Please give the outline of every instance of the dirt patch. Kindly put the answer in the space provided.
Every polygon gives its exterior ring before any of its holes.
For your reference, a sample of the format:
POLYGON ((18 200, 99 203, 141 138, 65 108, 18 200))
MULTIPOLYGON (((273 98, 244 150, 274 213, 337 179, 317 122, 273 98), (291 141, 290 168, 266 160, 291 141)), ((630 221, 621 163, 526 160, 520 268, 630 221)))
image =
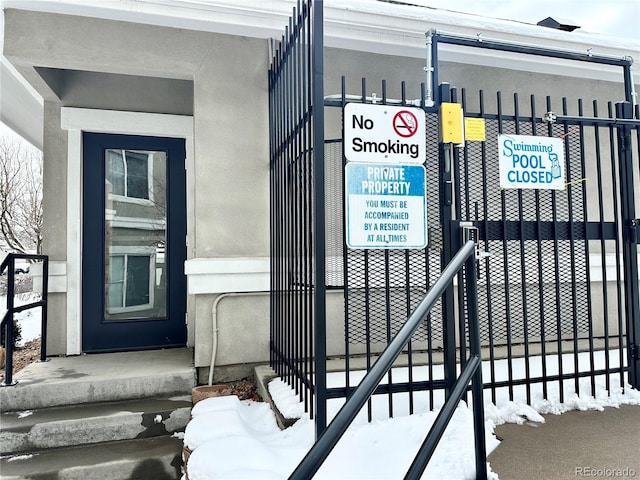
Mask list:
MULTIPOLYGON (((39 337, 31 341, 27 342, 22 346, 16 348, 13 353, 13 375, 40 358, 40 353, 41 341, 39 337)), ((2 362, 2 369, 0 372, 0 382, 4 382, 5 375, 4 362, 2 362)))
POLYGON ((228 384, 231 389, 231 393, 238 396, 240 400, 244 400, 263 401, 260 397, 257 392, 257 388, 255 384, 252 380, 246 378, 239 381, 228 384))

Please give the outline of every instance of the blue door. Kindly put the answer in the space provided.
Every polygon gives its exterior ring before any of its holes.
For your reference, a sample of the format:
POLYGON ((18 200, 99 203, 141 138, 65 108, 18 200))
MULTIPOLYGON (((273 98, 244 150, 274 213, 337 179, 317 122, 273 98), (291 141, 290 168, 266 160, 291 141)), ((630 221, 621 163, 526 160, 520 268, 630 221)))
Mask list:
POLYGON ((186 257, 186 236, 185 147, 183 139, 83 133, 83 195, 82 310, 83 352, 134 350, 184 346, 186 342, 186 278, 184 274, 184 264, 186 257))

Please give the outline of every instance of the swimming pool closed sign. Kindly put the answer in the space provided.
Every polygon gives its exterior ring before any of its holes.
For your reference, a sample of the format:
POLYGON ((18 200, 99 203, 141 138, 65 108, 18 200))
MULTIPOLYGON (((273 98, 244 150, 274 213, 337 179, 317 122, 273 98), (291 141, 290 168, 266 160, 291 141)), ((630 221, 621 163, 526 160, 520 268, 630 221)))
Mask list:
POLYGON ((548 189, 563 190, 565 186, 565 167, 564 144, 562 139, 549 137, 499 134, 498 137, 499 153, 500 187, 508 189, 548 189))

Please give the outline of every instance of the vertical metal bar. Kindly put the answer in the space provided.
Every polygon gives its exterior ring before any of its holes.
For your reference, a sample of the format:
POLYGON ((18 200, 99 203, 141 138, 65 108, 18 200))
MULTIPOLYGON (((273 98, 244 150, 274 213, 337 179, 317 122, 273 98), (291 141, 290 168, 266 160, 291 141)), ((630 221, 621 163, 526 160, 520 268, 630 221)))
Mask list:
MULTIPOLYGON (((369 249, 364 249, 364 263, 365 271, 364 275, 365 283, 365 331, 366 353, 366 361, 367 373, 372 367, 372 353, 371 344, 372 340, 371 335, 371 299, 372 291, 370 285, 370 275, 371 257, 369 249)), ((361 102, 366 104, 367 98, 367 85, 366 78, 361 78, 361 102)), ((371 421, 373 417, 372 412, 372 402, 370 398, 367 403, 368 415, 368 420, 371 421)))
MULTIPOLYGON (((453 199, 454 191, 457 192, 453 185, 452 168, 453 156, 451 150, 448 146, 440 145, 440 164, 441 186, 440 196, 441 206, 440 210, 443 229, 443 256, 441 266, 447 265, 451 259, 456 248, 456 239, 453 231, 453 199)), ((455 290, 451 284, 445 291, 442 302, 443 318, 444 370, 444 378, 446 385, 445 397, 449 398, 456 376, 456 346, 455 331, 456 327, 455 314, 455 290)), ((451 98, 451 92, 449 84, 440 84, 438 91, 438 102, 449 102, 451 98)))
MULTIPOLYGON (((631 127, 626 125, 619 125, 617 130, 618 136, 618 150, 621 179, 621 199, 622 209, 624 278, 625 284, 625 308, 627 320, 627 354, 629 383, 632 387, 640 388, 640 354, 639 350, 640 334, 640 289, 638 281, 638 256, 637 244, 640 227, 637 223, 635 209, 634 177, 631 127)), ((633 111, 631 103, 627 102, 617 102, 616 107, 616 119, 633 119, 633 111)))
MULTIPOLYGON (((301 117, 300 121, 303 126, 301 134, 303 141, 303 158, 305 158, 303 174, 305 189, 305 209, 303 235, 303 247, 304 257, 306 261, 304 265, 305 279, 308 293, 304 295, 305 302, 304 306, 303 323, 305 331, 304 335, 305 369, 303 375, 307 378, 312 378, 313 371, 313 311, 312 292, 308 290, 313 280, 312 275, 313 258, 311 250, 310 237, 312 226, 311 207, 313 195, 312 182, 312 170, 310 150, 312 143, 312 132, 308 116, 311 106, 311 83, 308 72, 308 66, 311 60, 308 37, 310 33, 305 19, 309 17, 309 6, 306 2, 302 2, 303 15, 300 21, 302 32, 299 38, 304 48, 301 48, 302 55, 301 66, 302 97, 301 101, 302 105, 301 117)), ((307 403, 313 406, 313 388, 307 388, 307 403)))
MULTIPOLYGON (((605 370, 605 383, 607 392, 611 393, 610 382, 610 355, 609 322, 608 278, 607 269, 607 250, 604 232, 605 220, 604 203, 603 194, 604 192, 600 135, 599 125, 596 123, 594 127, 597 185, 597 190, 599 194, 599 223, 601 235, 600 242, 601 259, 603 307, 602 305, 603 319, 605 370)), ((599 116, 597 100, 593 100, 592 106, 593 110, 593 116, 597 118, 599 116)), ((615 191, 612 195, 615 196, 615 191)))
MULTIPOLYGON (((432 317, 430 313, 426 318, 427 334, 427 355, 428 359, 427 372, 427 381, 433 381, 433 347, 432 324, 432 317)), ((425 291, 429 290, 430 282, 430 264, 429 247, 427 246, 422 253, 424 255, 425 267, 425 291)), ((423 82, 421 85, 421 105, 424 110, 426 107, 426 87, 423 82)), ((429 410, 433 410, 434 396, 434 388, 428 388, 429 410)), ((432 86, 430 95, 433 97, 433 86, 432 86)))
MULTIPOLYGON (((556 316, 557 352, 559 392, 559 397, 561 404, 564 400, 563 361, 562 332, 562 322, 561 324, 562 315, 560 285, 560 272, 558 256, 557 254, 553 256, 554 260, 554 278, 555 294, 556 316)), ((551 191, 552 209, 554 252, 558 252, 559 239, 558 230, 558 197, 556 189, 551 191)), ((548 95, 546 98, 547 111, 551 111, 551 99, 548 95)), ((548 125, 548 135, 553 137, 553 128, 551 124, 548 125)))
MULTIPOLYGON (((413 369, 413 357, 412 340, 410 339, 407 345, 407 358, 408 380, 408 391, 409 413, 411 416, 414 412, 414 392, 413 369)), ((410 257, 409 250, 405 249, 403 252, 404 260, 404 269, 405 273, 404 277, 405 285, 405 298, 406 306, 405 313, 407 318, 409 318, 411 314, 411 289, 410 266, 410 257)))
MULTIPOLYGON (((611 163, 611 180, 614 194, 613 199, 614 223, 616 235, 615 246, 615 255, 617 304, 618 320, 617 325, 618 333, 617 337, 618 345, 619 379, 619 386, 625 385, 624 372, 625 355, 624 352, 624 329, 625 321, 623 317, 623 295, 624 285, 621 261, 622 255, 621 246, 623 240, 618 233, 622 231, 622 214, 620 210, 618 193, 623 187, 618 187, 619 179, 620 178, 618 157, 616 149, 616 127, 610 124, 609 129, 610 159, 611 163)), ((614 108, 612 102, 608 102, 608 118, 614 118, 614 108)))
MULTIPOLYGON (((301 376, 301 344, 303 340, 300 332, 302 295, 297 294, 305 288, 303 271, 301 271, 302 247, 300 240, 301 217, 304 211, 300 203, 302 197, 300 173, 302 160, 300 156, 299 133, 292 132, 290 147, 291 154, 290 159, 290 164, 292 180, 292 197, 291 201, 292 215, 292 225, 291 236, 292 256, 291 260, 292 266, 292 332, 291 336, 292 350, 292 364, 295 372, 296 382, 301 401, 305 400, 306 387, 301 376)), ((290 46, 290 97, 289 106, 291 125, 298 125, 297 108, 297 77, 299 65, 297 36, 298 32, 298 9, 294 6, 290 24, 291 39, 290 46)))
MULTIPOLYGON (((544 272, 542 267, 543 251, 542 253, 541 210, 540 190, 535 189, 536 235, 536 241, 538 260, 537 264, 538 293, 538 297, 540 317, 540 335, 542 378, 541 378, 543 393, 543 400, 548 398, 547 378, 546 333, 545 302, 544 287, 545 283, 544 278, 544 272)), ((537 136, 536 109, 536 102, 535 95, 530 96, 532 134, 537 136)))
MULTIPOLYGON (((364 253, 365 296, 365 327, 366 361, 366 369, 368 373, 371 370, 372 366, 371 334, 371 308, 370 271, 369 250, 365 250, 364 253)), ((368 415, 368 420, 369 422, 373 419, 372 412, 372 402, 370 398, 367 403, 368 415)))
MULTIPOLYGON (((391 324, 391 301, 390 292, 391 288, 390 277, 390 260, 389 249, 384 249, 384 268, 385 302, 385 323, 386 345, 389 345, 392 339, 391 324)), ((387 396, 388 398, 388 414, 391 419, 393 416, 393 395, 390 387, 387 396)), ((391 387, 393 384, 392 368, 390 368, 387 373, 387 385, 391 387)))
MULTIPOLYGON (((520 238, 519 245, 520 267, 522 303, 522 318, 523 326, 524 348, 525 378, 525 384, 527 404, 531 404, 531 371, 530 366, 528 320, 529 315, 527 301, 527 286, 526 263, 525 238, 524 197, 523 189, 518 189, 518 215, 520 226, 520 238)), ((519 96, 517 92, 513 94, 514 109, 515 129, 516 135, 520 134, 519 96)))
POLYGON ((14 334, 14 311, 15 289, 15 258, 13 254, 9 254, 7 281, 7 311, 5 317, 7 321, 6 325, 5 344, 5 376, 4 385, 14 385, 18 382, 13 381, 13 354, 15 341, 14 334))
MULTIPOLYGON (((306 38, 308 31, 305 20, 309 16, 308 6, 305 1, 298 2, 299 14, 298 24, 299 28, 298 42, 299 46, 299 55, 298 62, 299 66, 298 81, 299 85, 298 122, 302 127, 298 135, 300 139, 301 176, 300 181, 303 191, 301 202, 302 214, 302 224, 300 234, 302 246, 301 251, 302 255, 301 266, 303 274, 303 281, 308 293, 312 281, 311 264, 312 255, 309 251, 308 233, 312 225, 309 217, 310 203, 313 193, 309 180, 311 173, 309 161, 309 151, 311 144, 309 140, 309 124, 306 120, 310 93, 310 86, 307 80, 306 67, 309 61, 309 57, 306 47, 306 38)), ((301 326, 302 370, 301 375, 305 380, 313 377, 313 364, 311 346, 313 339, 313 331, 311 322, 312 316, 312 309, 311 292, 302 296, 302 313, 299 321, 301 326)), ((307 386, 304 390, 305 404, 311 406, 313 402, 313 390, 307 386)))
MULTIPOLYGON (((593 329, 592 300, 591 295, 591 274, 589 242, 587 234, 587 228, 589 216, 588 211, 587 190, 581 182, 583 213, 584 234, 586 282, 587 311, 589 356, 591 396, 596 396, 595 375, 595 359, 593 329)), ((586 178, 585 144, 584 141, 585 135, 584 128, 584 124, 580 123, 579 127, 580 141, 580 158, 581 178, 586 178)), ((582 99, 579 99, 579 112, 578 114, 581 118, 584 114, 583 103, 582 99)), ((598 192, 600 203, 602 203, 601 192, 598 192)))
MULTIPOLYGON (((487 479, 486 444, 483 388, 482 363, 480 363, 473 376, 472 383, 472 399, 474 419, 474 434, 476 479, 487 479)), ((475 272, 477 260, 475 254, 471 254, 466 261, 464 270, 465 274, 468 306, 467 311, 469 327, 469 341, 471 357, 476 357, 482 360, 481 353, 481 344, 479 324, 477 288, 477 278, 475 272)))
POLYGON ((305 237, 305 257, 307 261, 305 268, 308 280, 308 287, 304 294, 307 302, 306 319, 306 328, 308 333, 306 337, 306 348, 309 376, 312 383, 310 390, 310 404, 311 416, 315 418, 317 389, 315 379, 315 370, 314 345, 316 332, 314 325, 314 299, 313 295, 314 275, 313 267, 314 263, 313 239, 314 219, 315 212, 313 211, 314 199, 314 162, 313 158, 314 136, 313 111, 314 107, 313 68, 314 44, 312 26, 312 5, 308 2, 304 2, 305 17, 302 21, 304 26, 305 61, 304 66, 306 95, 305 100, 305 130, 306 158, 307 158, 305 175, 307 192, 307 207, 305 237))
MULTIPOLYGON (((513 401, 514 397, 513 382, 513 353, 511 325, 510 298, 510 287, 508 257, 508 245, 506 211, 507 211, 505 190, 501 190, 500 194, 501 198, 502 238, 503 269, 504 281, 505 307, 505 316, 507 339, 507 355, 509 400, 513 401)), ((503 133, 503 125, 502 102, 501 92, 497 92, 498 127, 499 133, 503 133)))
POLYGON ((270 273, 270 365, 274 368, 276 360, 275 350, 276 314, 276 291, 277 287, 276 280, 277 276, 276 271, 276 236, 275 221, 277 217, 275 210, 276 201, 275 198, 275 187, 274 150, 275 149, 274 132, 275 127, 274 122, 275 113, 274 96, 274 67, 275 59, 272 59, 272 63, 268 73, 269 95, 269 144, 270 166, 270 273))
MULTIPOLYGON (((468 154, 467 149, 464 149, 461 162, 459 148, 454 148, 454 163, 453 167, 454 173, 454 178, 460 179, 457 189, 460 193, 458 196, 461 200, 455 202, 455 219, 467 221, 471 220, 470 207, 469 171, 468 154), (464 173, 460 172, 462 167, 464 167, 464 173), (463 202, 464 204, 464 214, 463 211, 463 202)), ((460 340, 459 352, 461 368, 467 363, 467 338, 468 338, 465 312, 468 299, 464 299, 467 293, 462 280, 462 272, 459 273, 460 282, 458 289, 458 332, 460 340)), ((463 88, 461 92, 463 113, 466 108, 466 92, 463 88)), ((457 89, 452 89, 452 101, 457 102, 457 89)), ((466 393, 463 397, 466 403, 468 399, 466 393)))
MULTIPOLYGON (((404 267, 405 297, 406 307, 405 312, 407 319, 410 318, 411 313, 411 291, 412 283, 410 265, 410 251, 406 249, 402 252, 404 259, 404 267)), ((413 370, 413 351, 412 340, 410 339, 407 344, 407 358, 408 380, 408 392, 409 414, 414 414, 414 393, 413 370)), ((402 106, 406 105, 407 100, 406 95, 406 81, 401 81, 401 94, 402 106)))
MULTIPOLYGON (((571 291, 572 309, 572 329, 573 351, 574 375, 574 386, 576 394, 580 395, 579 368, 578 318, 578 303, 576 291, 577 286, 575 254, 575 245, 576 241, 574 233, 574 225, 575 221, 574 216, 572 188, 570 184, 567 188, 567 201, 569 230, 571 277, 571 281, 572 287, 571 291)), ((568 138, 569 132, 569 127, 565 122, 564 126, 566 170, 567 174, 566 178, 569 183, 573 179, 572 170, 572 161, 568 138)), ((563 115, 568 115, 567 98, 563 97, 562 101, 563 115)))
MULTIPOLYGON (((289 234, 289 224, 290 220, 289 209, 289 186, 288 157, 287 153, 288 147, 289 134, 287 117, 287 103, 288 99, 287 78, 289 39, 288 27, 285 27, 285 34, 283 38, 283 52, 281 76, 282 100, 281 114, 282 130, 282 171, 283 175, 282 180, 282 192, 283 196, 282 200, 283 220, 283 252, 282 263, 283 285, 283 307, 284 311, 283 320, 283 334, 282 343, 284 367, 286 370, 287 383, 291 385, 294 380, 290 363, 289 339, 290 337, 290 320, 291 316, 290 307, 290 282, 289 253, 290 249, 289 234)), ((293 385, 296 389, 297 393, 297 385, 293 385)))
MULTIPOLYGON (((349 321, 351 313, 350 308, 350 292, 349 261, 348 248, 346 244, 346 235, 342 235, 342 241, 343 263, 343 290, 344 294, 345 316, 344 320, 345 332, 344 345, 345 343, 345 383, 346 391, 349 391, 350 383, 350 355, 349 340, 350 334, 349 325, 349 321)), ((343 174, 341 176, 342 181, 341 188, 343 201, 342 204, 342 219, 346 218, 346 188, 344 174, 346 166, 346 159, 344 155, 344 148, 342 148, 341 165, 343 174)), ((341 93, 342 127, 343 137, 344 139, 344 117, 343 113, 346 105, 346 76, 341 76, 341 93)))
POLYGON ((434 106, 437 109, 442 102, 447 100, 442 100, 443 96, 442 95, 443 92, 440 90, 439 75, 439 63, 438 46, 439 34, 435 33, 432 37, 431 48, 432 66, 433 70, 432 77, 432 86, 434 106))
POLYGON ((47 348, 48 328, 48 319, 47 315, 48 309, 48 285, 49 263, 48 256, 43 259, 42 278, 42 293, 41 299, 42 303, 41 312, 41 344, 40 361, 45 362, 47 357, 46 352, 47 348))
MULTIPOLYGON (((637 102, 637 98, 634 98, 633 93, 633 85, 632 70, 633 58, 629 57, 625 59, 627 63, 623 66, 623 70, 625 91, 625 100, 632 105, 637 102)), ((628 118, 634 118, 632 116, 628 118)))
MULTIPOLYGON (((278 373, 282 375, 284 371, 282 342, 284 313, 283 304, 283 285, 282 281, 283 261, 283 234, 282 189, 283 178, 280 152, 282 139, 281 90, 282 88, 280 80, 281 51, 279 51, 276 66, 274 82, 275 84, 274 92, 275 102, 275 123, 274 127, 275 133, 276 148, 274 161, 275 173, 277 180, 276 201, 277 231, 277 242, 276 246, 277 250, 275 262, 277 266, 276 274, 277 292, 277 311, 274 313, 278 316, 274 320, 278 326, 278 330, 276 334, 278 354, 277 355, 278 362, 276 366, 278 373)), ((280 49, 284 48, 281 42, 280 49)))
POLYGON ((315 267, 314 281, 315 291, 314 304, 315 332, 314 353, 315 357, 316 405, 316 440, 326 428, 327 420, 326 405, 327 401, 326 382, 326 324, 325 225, 325 184, 324 161, 324 91, 323 87, 324 75, 323 46, 323 0, 313 0, 312 4, 313 58, 313 155, 315 204, 314 202, 315 224, 315 234, 313 240, 315 267))
MULTIPOLYGON (((489 352, 491 394, 492 402, 496 404, 496 365, 493 322, 493 314, 491 276, 490 265, 488 259, 485 259, 485 272, 484 276, 486 284, 486 293, 487 313, 489 352)), ((489 250, 489 204, 488 197, 487 182, 482 182, 484 232, 485 236, 484 240, 487 250, 489 250)), ((487 178, 487 157, 486 142, 482 142, 481 147, 481 168, 482 178, 487 178)), ((484 90, 479 90, 479 103, 480 117, 485 118, 484 90)))
MULTIPOLYGON (((393 337, 392 326, 391 297, 390 266, 390 251, 387 249, 384 250, 385 280, 385 317, 386 325, 385 329, 386 333, 386 344, 388 345, 391 341, 393 337)), ((394 409, 392 389, 390 387, 388 393, 388 413, 390 418, 392 418, 394 409)), ((382 100, 383 104, 387 104, 387 89, 386 80, 383 79, 381 87, 382 89, 382 100)), ((389 387, 393 386, 393 370, 391 367, 387 374, 387 383, 389 387)))

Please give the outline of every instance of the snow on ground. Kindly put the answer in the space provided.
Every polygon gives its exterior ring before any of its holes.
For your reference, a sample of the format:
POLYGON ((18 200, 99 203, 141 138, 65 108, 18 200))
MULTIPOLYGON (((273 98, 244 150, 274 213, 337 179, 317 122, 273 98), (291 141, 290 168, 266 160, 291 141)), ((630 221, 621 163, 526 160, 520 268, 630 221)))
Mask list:
MULTIPOLYGON (((13 314, 15 319, 16 318, 21 327, 21 340, 16 345, 21 346, 30 341, 41 336, 41 308, 37 307, 13 314)), ((21 306, 33 302, 38 301, 40 297, 38 294, 28 293, 26 294, 17 294, 15 298, 15 306, 21 306)), ((0 296, 0 318, 3 318, 6 311, 6 296, 0 296)))
MULTIPOLYGON (((287 416, 300 419, 291 427, 281 432, 268 404, 238 400, 237 396, 212 398, 197 403, 192 412, 193 418, 186 428, 183 444, 191 451, 187 465, 189 480, 230 479, 287 479, 314 442, 314 424, 306 414, 294 391, 279 378, 269 384, 270 392, 281 412, 287 416)), ((414 393, 415 414, 408 415, 406 394, 394 395, 394 418, 388 419, 388 395, 374 396, 372 403, 373 422, 367 423, 366 409, 360 413, 313 479, 344 479, 386 480, 403 477, 443 403, 443 392, 436 392, 434 399, 435 411, 429 411, 427 392, 414 393)), ((503 423, 544 422, 541 412, 558 414, 571 410, 601 409, 622 404, 640 404, 640 392, 626 385, 621 389, 618 373, 610 376, 611 394, 606 391, 604 376, 596 377, 596 395, 590 395, 590 377, 580 379, 580 396, 575 393, 574 380, 564 380, 564 402, 560 401, 559 382, 548 382, 548 399, 542 399, 542 386, 531 386, 531 405, 527 405, 525 387, 514 387, 514 401, 509 401, 507 389, 499 389, 494 405, 489 390, 485 391, 485 415, 487 454, 500 444, 493 433, 495 426, 503 423)), ((472 409, 461 401, 424 475, 424 479, 452 480, 475 479, 472 409)), ((547 356, 547 375, 553 375, 558 369, 558 356, 547 356)), ((525 371, 524 359, 513 359, 513 373, 515 379, 525 371)), ((497 379, 508 377, 507 363, 505 359, 496 363, 497 379)), ((567 354, 562 357, 563 373, 573 370, 574 354, 567 354)), ((328 386, 335 386, 344 382, 344 372, 328 375, 328 386)), ((328 415, 331 419, 342 405, 343 400, 329 400, 328 415)), ((543 363, 539 357, 529 360, 533 377, 543 363)), ((594 363, 597 368, 603 368, 605 352, 596 352, 594 363)), ((619 350, 610 351, 609 360, 612 369, 618 364, 619 350)), ((407 376, 407 369, 394 369, 393 381, 403 381, 402 376, 407 376)), ((590 355, 586 353, 578 355, 579 365, 590 364, 590 355)), ((419 376, 426 368, 414 367, 414 380, 420 380, 419 376)), ((482 365, 485 378, 489 376, 489 364, 482 365)), ((441 371, 435 368, 434 376, 441 379, 441 371)), ((497 475, 491 471, 490 478, 497 479, 497 475)), ((359 380, 352 378, 351 385, 359 380)))

